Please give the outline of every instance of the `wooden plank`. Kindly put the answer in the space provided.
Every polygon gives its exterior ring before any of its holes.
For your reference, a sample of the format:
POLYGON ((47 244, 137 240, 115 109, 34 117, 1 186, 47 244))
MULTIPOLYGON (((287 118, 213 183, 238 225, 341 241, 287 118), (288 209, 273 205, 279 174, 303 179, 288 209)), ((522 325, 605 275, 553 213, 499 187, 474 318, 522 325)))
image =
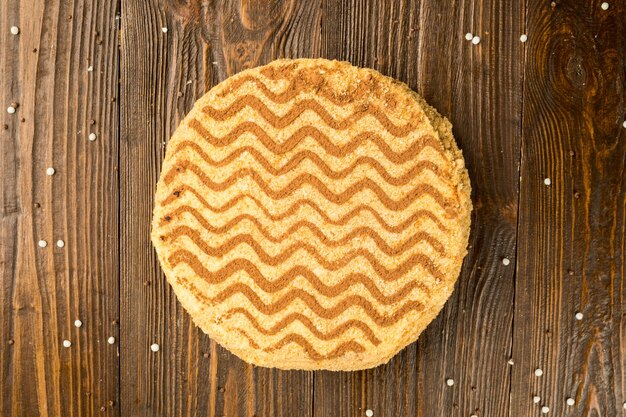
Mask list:
POLYGON ((422 4, 420 55, 420 81, 418 89, 426 99, 452 121, 456 140, 463 151, 472 182, 474 207, 472 232, 469 251, 455 293, 435 323, 428 330, 418 344, 420 415, 427 416, 471 415, 502 416, 509 414, 510 367, 507 363, 511 352, 512 326, 518 197, 522 82, 525 44, 518 39, 524 31, 525 5, 523 1, 500 2, 486 1, 441 2, 426 0, 422 4), (469 31, 481 39, 477 46, 464 38, 469 31), (456 381, 452 388, 445 387, 447 377, 456 381), (508 267, 503 264, 503 257, 510 260, 508 267))
POLYGON ((539 414, 538 407, 546 405, 552 415, 582 415, 623 416, 626 400, 626 314, 626 267, 626 130, 621 126, 625 118, 624 95, 626 80, 626 5, 622 2, 609 2, 609 10, 602 10, 600 1, 586 2, 560 2, 552 8, 549 3, 531 0, 528 8, 529 58, 526 73, 523 120, 524 138, 522 150, 518 256, 514 329, 514 354, 519 359, 512 375, 511 416, 539 414), (534 394, 542 398, 540 404, 532 404, 534 394), (573 407, 565 403, 569 396, 577 402, 573 407), (536 368, 543 369, 543 377, 533 375, 536 368), (584 314, 581 322, 575 319, 576 312, 584 314), (544 177, 551 180, 550 186, 544 185, 544 177))
MULTIPOLYGON (((362 67, 370 67, 415 86, 417 82, 417 63, 419 16, 419 1, 381 1, 376 3, 354 0, 350 1, 325 1, 322 10, 322 57, 347 61, 362 67)), ((417 398, 414 394, 417 382, 416 345, 412 344, 387 364, 371 370, 355 372, 315 372, 314 416, 361 416, 370 408, 378 415, 400 416, 416 414, 417 398)))
POLYGON ((357 415, 370 408, 377 415, 470 415, 474 411, 484 415, 506 415, 508 410, 509 371, 507 363, 510 355, 513 293, 513 267, 504 267, 501 262, 504 256, 514 261, 515 247, 522 80, 523 45, 518 40, 522 30, 524 11, 522 2, 499 3, 493 2, 443 2, 425 0, 421 2, 363 2, 333 3, 323 10, 323 35, 326 55, 332 58, 346 59, 358 65, 370 66, 408 83, 453 122, 456 139, 464 152, 472 181, 475 208, 470 251, 454 295, 438 318, 421 337, 419 342, 409 347, 387 365, 365 372, 346 374, 321 373, 316 376, 315 399, 316 415, 357 415), (482 37, 482 43, 475 47, 464 39, 466 31, 474 31, 482 37), (444 387, 447 377, 456 380, 453 388, 444 387))
POLYGON ((109 336, 117 337, 118 291, 117 106, 117 41, 116 2, 97 1, 51 2, 40 0, 0 2, 0 41, 2 68, 1 86, 3 127, 0 133, 0 170, 1 192, 0 264, 2 268, 2 286, 0 292, 0 368, 0 414, 4 416, 84 416, 101 415, 101 408, 109 415, 118 415, 118 346, 106 343, 109 336), (13 102, 20 104, 13 115, 4 110, 13 102), (14 25, 19 27, 19 35, 10 35, 9 28, 14 25), (45 175, 48 166, 57 170, 52 176, 45 175), (91 132, 98 134, 95 142, 87 139, 91 132), (84 324, 79 329, 73 325, 77 318, 84 324), (40 239, 48 242, 45 248, 37 246, 40 239), (65 339, 71 341, 71 347, 62 347, 65 339), (59 239, 64 242, 63 248, 56 245, 59 239))
POLYGON ((312 373, 258 369, 246 364, 212 342, 196 328, 176 301, 159 268, 149 240, 149 228, 155 187, 167 140, 196 99, 218 82, 242 69, 262 64, 279 57, 316 55, 319 42, 319 5, 315 2, 282 1, 237 3, 228 1, 205 3, 171 1, 164 5, 157 1, 124 0, 122 10, 124 27, 121 46, 122 110, 121 125, 121 236, 124 249, 121 259, 122 353, 126 366, 122 366, 122 414, 135 416, 176 415, 222 416, 252 415, 301 416, 311 414, 312 373), (155 342, 162 346, 158 354, 152 353, 148 347, 155 342))

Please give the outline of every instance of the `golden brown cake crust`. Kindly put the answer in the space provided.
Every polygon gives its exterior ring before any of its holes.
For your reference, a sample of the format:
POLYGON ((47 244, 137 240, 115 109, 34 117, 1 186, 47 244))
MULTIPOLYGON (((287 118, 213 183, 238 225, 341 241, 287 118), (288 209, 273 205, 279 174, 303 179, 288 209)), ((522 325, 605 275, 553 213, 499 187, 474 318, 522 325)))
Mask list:
POLYGON ((373 70, 354 67, 347 63, 320 59, 278 60, 268 65, 241 72, 214 87, 197 102, 170 140, 156 192, 152 237, 161 265, 181 304, 205 333, 242 359, 256 365, 286 369, 356 370, 381 365, 416 338, 438 313, 452 292, 466 252, 471 214, 470 184, 461 153, 452 137, 451 124, 408 87, 373 70))

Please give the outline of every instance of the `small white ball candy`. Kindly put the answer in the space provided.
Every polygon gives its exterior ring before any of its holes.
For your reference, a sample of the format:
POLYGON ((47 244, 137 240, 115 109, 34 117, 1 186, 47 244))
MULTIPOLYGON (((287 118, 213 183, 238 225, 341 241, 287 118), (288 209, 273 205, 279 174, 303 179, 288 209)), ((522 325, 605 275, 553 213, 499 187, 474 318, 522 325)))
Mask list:
POLYGON ((465 34, 465 38, 467 41, 471 41, 473 38, 473 34, 468 32, 468 33, 465 34))
POLYGON ((96 140, 97 136, 94 132, 90 133, 88 137, 89 141, 93 141, 92 142, 96 140))
POLYGON ((623 405, 623 408, 626 409, 626 401, 623 405))
POLYGON ((602 10, 606 10, 605 11, 609 9, 609 4, 607 2, 603 2, 601 5, 602 10))
POLYGON ((108 341, 109 344, 113 345, 115 342, 115 337, 111 336, 112 337, 109 337, 107 341, 108 341))
POLYGON ((56 243, 57 247, 62 248, 65 246, 65 242, 62 240, 58 240, 56 243))
POLYGON ((543 374, 543 373, 542 369, 538 368, 534 371, 534 374, 538 377, 542 376, 543 374))
POLYGON ((16 112, 16 108, 13 106, 9 106, 7 109, 7 113, 10 114, 14 114, 16 112))
POLYGON ((575 400, 572 398, 567 398, 566 400, 566 404, 569 406, 571 406, 575 405, 575 400))
POLYGON ((365 415, 368 417, 372 417, 374 414, 373 410, 369 409, 368 408, 365 412, 365 415))
POLYGON ((450 387, 454 385, 454 380, 449 378, 449 379, 446 380, 447 387, 448 386, 450 387))
POLYGON ((160 348, 158 344, 155 343, 151 345, 150 348, 152 352, 158 352, 160 348))
POLYGON ((13 35, 18 35, 20 31, 19 29, 20 28, 16 26, 12 26, 10 29, 10 33, 13 35))
POLYGON ((67 348, 71 347, 71 341, 67 340, 64 340, 63 342, 63 346, 67 348))
POLYGON ((506 266, 510 265, 510 260, 508 258, 504 258, 502 259, 502 263, 505 267, 506 266))
POLYGON ((533 398, 533 402, 536 404, 540 402, 541 400, 542 399, 538 396, 534 396, 533 398))
POLYGON ((576 320, 580 320, 579 321, 583 319, 583 314, 581 312, 577 312, 575 315, 576 320))
POLYGON ((82 321, 78 319, 74 321, 74 323, 75 327, 80 328, 82 325, 82 321))
POLYGON ((49 177, 50 176, 54 175, 56 171, 55 170, 53 167, 49 167, 48 169, 47 167, 46 173, 49 177))
POLYGON ((626 128, 626 121, 623 122, 623 127, 626 128))
POLYGON ((512 366, 514 365, 514 361, 513 359, 509 359, 507 363, 508 363, 508 365, 512 366))
POLYGON ((550 410, 549 407, 545 406, 542 406, 541 411, 543 414, 547 414, 550 410))
POLYGON ((42 248, 48 247, 47 246, 47 242, 45 240, 41 240, 38 242, 38 246, 42 248))
POLYGON ((524 43, 528 40, 528 36, 526 34, 522 34, 520 37, 520 41, 523 43, 524 43))
POLYGON ((162 31, 163 33, 167 33, 168 32, 168 28, 166 27, 162 27, 162 31))
POLYGON ((549 178, 545 178, 544 180, 544 184, 547 186, 551 185, 551 179, 549 178))
POLYGON ((475 45, 479 44, 480 42, 480 37, 478 36, 474 36, 472 39, 472 43, 475 45))

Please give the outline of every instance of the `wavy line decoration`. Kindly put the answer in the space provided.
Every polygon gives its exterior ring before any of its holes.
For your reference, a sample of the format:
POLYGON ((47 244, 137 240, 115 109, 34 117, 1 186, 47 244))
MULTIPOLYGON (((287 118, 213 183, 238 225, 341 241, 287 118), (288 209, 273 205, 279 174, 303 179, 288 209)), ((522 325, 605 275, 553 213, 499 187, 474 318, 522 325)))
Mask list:
MULTIPOLYGON (((345 291, 357 283, 363 284, 379 302, 388 305, 398 302, 400 297, 410 293, 414 288, 418 288, 426 294, 430 294, 430 288, 420 281, 414 280, 412 284, 406 286, 397 293, 386 297, 375 285, 369 276, 359 273, 351 273, 343 277, 340 282, 332 286, 323 283, 311 269, 303 265, 293 267, 278 277, 272 280, 266 279, 256 265, 249 260, 242 258, 238 258, 229 262, 223 267, 215 271, 209 271, 192 251, 185 249, 179 249, 171 255, 168 260, 173 268, 182 263, 187 264, 192 270, 208 284, 220 284, 224 282, 234 274, 240 271, 245 272, 264 292, 273 293, 285 289, 295 278, 300 276, 304 278, 320 293, 329 297, 345 291)), ((431 265, 426 261, 418 257, 410 259, 392 273, 388 275, 380 275, 385 282, 393 282, 398 280, 404 270, 410 270, 417 265, 431 265)))
POLYGON ((282 331, 295 321, 302 323, 316 338, 325 341, 333 340, 352 328, 356 328, 375 346, 379 345, 381 341, 375 334, 373 330, 362 321, 354 319, 343 322, 325 333, 319 330, 315 325, 310 318, 301 313, 295 312, 289 314, 277 322, 270 328, 263 327, 255 317, 248 309, 238 307, 227 311, 226 316, 229 317, 238 314, 243 315, 258 332, 268 336, 272 336, 276 335, 282 331))
POLYGON ((318 77, 314 86, 307 80, 308 76, 314 76, 318 75, 305 70, 297 72, 291 80, 289 84, 283 91, 276 93, 265 84, 262 80, 257 77, 248 75, 240 77, 233 82, 228 91, 221 92, 222 98, 228 94, 236 93, 244 84, 254 84, 266 98, 276 103, 283 104, 287 103, 298 97, 301 93, 311 91, 314 87, 317 95, 331 102, 336 105, 342 106, 348 104, 361 98, 371 89, 371 83, 365 82, 361 82, 355 89, 337 94, 333 89, 324 84, 322 77, 318 77))
MULTIPOLYGON (((310 200, 298 200, 286 210, 279 214, 270 213, 257 198, 247 195, 241 195, 231 200, 225 205, 221 207, 216 207, 209 204, 202 196, 186 187, 183 187, 178 194, 172 194, 163 204, 168 205, 184 191, 191 191, 203 207, 215 213, 224 213, 231 209, 240 202, 247 199, 251 200, 257 208, 261 210, 265 218, 274 222, 282 221, 295 215, 303 207, 311 207, 326 223, 338 226, 344 226, 354 218, 366 212, 374 217, 378 225, 390 233, 400 233, 409 227, 417 225, 421 220, 427 219, 436 224, 437 228, 443 232, 449 232, 448 227, 436 216, 429 210, 417 210, 399 224, 391 225, 376 211, 372 207, 364 205, 358 205, 349 212, 338 218, 333 219, 314 202, 310 200)), ((196 208, 186 204, 179 206, 164 216, 160 221, 160 226, 163 227, 173 219, 187 212, 191 213, 202 225, 205 229, 212 233, 225 233, 241 221, 250 220, 260 229, 260 223, 256 216, 244 214, 239 215, 229 220, 224 226, 218 227, 210 225, 196 208)), ((265 237, 272 240, 267 232, 265 237)))
POLYGON ((460 178, 464 160, 450 141, 449 123, 431 118, 433 110, 426 107, 406 88, 372 71, 359 70, 344 63, 318 64, 305 60, 245 71, 229 79, 196 104, 170 142, 157 190, 152 238, 167 277, 183 303, 203 329, 226 347, 260 365, 301 367, 305 369, 352 369, 386 360, 430 321, 453 286, 450 274, 463 258, 455 243, 463 233, 458 226, 467 210, 460 178))
MULTIPOLYGON (((284 175, 296 168, 306 160, 310 160, 321 172, 329 178, 335 180, 344 178, 350 174, 359 166, 366 165, 372 168, 388 183, 395 186, 405 185, 415 177, 425 171, 429 171, 446 181, 440 173, 440 166, 428 160, 419 161, 403 174, 399 176, 392 176, 375 158, 364 156, 360 157, 348 167, 340 171, 334 171, 329 166, 319 155, 308 149, 297 153, 285 164, 276 168, 254 147, 240 147, 221 161, 213 160, 197 143, 187 140, 180 143, 176 149, 178 153, 186 149, 191 149, 209 165, 213 167, 220 167, 227 166, 243 154, 248 153, 262 166, 265 171, 274 176, 284 175)), ((167 174, 172 176, 172 170, 167 174)))
POLYGON ((305 185, 309 185, 330 202, 337 204, 344 204, 357 194, 365 190, 373 192, 384 206, 390 210, 397 211, 404 211, 412 202, 425 195, 432 197, 442 208, 454 214, 458 203, 453 198, 443 195, 437 188, 426 182, 415 184, 413 189, 398 199, 393 199, 375 182, 369 178, 363 178, 353 183, 340 193, 335 193, 327 187, 325 183, 317 177, 308 173, 302 173, 281 189, 275 190, 271 188, 257 171, 246 168, 239 170, 222 182, 214 182, 202 170, 197 164, 187 160, 183 160, 163 176, 164 181, 167 185, 172 183, 176 177, 188 170, 196 175, 207 189, 216 192, 226 191, 244 177, 250 177, 258 186, 266 196, 274 200, 282 200, 289 197, 305 185))
MULTIPOLYGON (((365 349, 362 345, 354 341, 343 342, 330 352, 326 354, 320 354, 313 346, 313 345, 300 335, 295 333, 290 333, 274 345, 263 349, 265 352, 272 352, 292 343, 296 344, 303 348, 309 357, 316 360, 327 359, 332 359, 345 354, 348 352, 354 352, 359 353, 364 351, 365 349)), ((244 337, 253 348, 260 349, 260 347, 250 335, 245 330, 238 328, 235 330, 244 337)))
MULTIPOLYGON (((285 232, 279 236, 273 236, 259 221, 257 217, 246 214, 239 215, 221 227, 215 227, 209 224, 207 220, 195 208, 185 205, 178 208, 166 216, 171 221, 172 217, 177 217, 184 213, 191 213, 198 221, 205 231, 215 234, 222 234, 232 230, 234 226, 244 221, 250 221, 266 240, 276 244, 283 242, 300 229, 309 229, 319 241, 315 243, 328 247, 342 247, 356 238, 368 237, 373 240, 378 248, 388 256, 400 255, 422 242, 426 242, 439 254, 445 254, 444 244, 427 232, 421 230, 412 235, 400 245, 393 247, 386 242, 375 230, 367 226, 363 226, 351 229, 347 234, 340 238, 335 240, 328 236, 315 224, 307 220, 301 220, 295 223, 285 232)), ((235 236, 218 248, 214 248, 209 251, 223 254, 233 247, 240 243, 245 243, 249 239, 253 239, 251 234, 235 236)), ((199 236, 197 231, 185 226, 181 226, 172 231, 167 239, 175 239, 182 235, 188 235, 194 240, 202 240, 199 236)), ((166 223, 167 221, 164 217, 161 222, 166 223)))
POLYGON ((318 101, 311 99, 304 99, 296 101, 288 112, 283 117, 276 114, 260 99, 253 95, 243 95, 224 109, 220 109, 207 105, 202 110, 205 115, 217 121, 224 121, 232 118, 247 107, 253 110, 275 128, 283 129, 296 121, 304 112, 309 111, 313 112, 330 127, 337 130, 345 130, 351 127, 358 121, 367 116, 372 116, 390 133, 398 137, 405 137, 415 129, 413 120, 401 126, 394 124, 375 104, 362 104, 350 115, 343 119, 335 119, 318 101))
POLYGON ((251 133, 268 150, 279 156, 291 151, 307 137, 314 139, 318 145, 322 147, 326 153, 339 158, 356 151, 365 143, 370 142, 376 145, 380 152, 392 163, 401 164, 414 160, 424 148, 429 147, 441 157, 445 158, 441 145, 432 135, 421 136, 413 141, 406 149, 400 152, 394 151, 377 132, 364 131, 357 134, 348 142, 344 144, 336 144, 326 135, 314 126, 306 125, 299 128, 285 141, 277 142, 256 123, 247 121, 240 123, 227 134, 222 137, 214 136, 197 118, 192 118, 189 122, 189 127, 196 131, 207 144, 220 148, 231 145, 246 133, 251 133))

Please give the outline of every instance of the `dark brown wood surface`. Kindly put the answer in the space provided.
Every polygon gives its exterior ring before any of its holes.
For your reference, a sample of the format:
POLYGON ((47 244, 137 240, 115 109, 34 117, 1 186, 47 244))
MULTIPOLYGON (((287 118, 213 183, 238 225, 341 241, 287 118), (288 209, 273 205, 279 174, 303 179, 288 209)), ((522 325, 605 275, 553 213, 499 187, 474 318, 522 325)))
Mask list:
POLYGON ((1 225, 0 350, 0 416, 361 416, 370 408, 376 416, 540 416, 542 405, 550 408, 548 416, 626 416, 626 159, 626 2, 611 0, 606 11, 601 1, 391 0, 120 0, 8 0, 0 2, 0 49, 2 113, 0 136, 1 225), (423 335, 388 364, 368 371, 345 373, 280 371, 249 366, 210 340, 194 326, 165 281, 149 239, 153 195, 168 138, 198 97, 231 74, 282 57, 325 57, 373 68, 407 83, 452 121, 472 179, 474 210, 469 253, 452 299, 423 335), (466 31, 481 36, 478 46, 464 39, 466 31), (19 26, 20 34, 11 35, 10 26, 19 26))

